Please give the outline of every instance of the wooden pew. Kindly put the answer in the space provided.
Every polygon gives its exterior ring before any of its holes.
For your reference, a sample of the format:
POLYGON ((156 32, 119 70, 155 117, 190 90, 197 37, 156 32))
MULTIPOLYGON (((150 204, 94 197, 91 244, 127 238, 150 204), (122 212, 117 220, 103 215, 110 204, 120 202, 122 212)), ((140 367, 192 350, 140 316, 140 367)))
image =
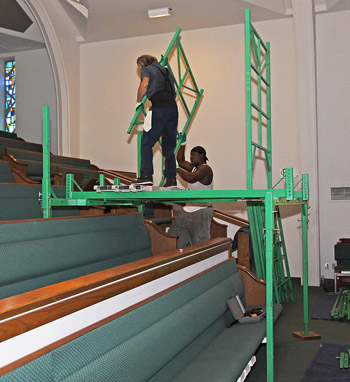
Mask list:
MULTIPOLYGON (((177 250, 99 272, 11 297, 0 301, 0 342, 13 338, 20 339, 25 333, 61 319, 71 317, 77 312, 110 300, 115 307, 116 313, 86 327, 82 326, 80 329, 61 339, 10 363, 1 367, 0 376, 18 368, 64 345, 81 336, 105 325, 161 295, 166 294, 174 288, 167 289, 167 283, 163 282, 165 290, 159 293, 154 289, 149 298, 143 301, 142 292, 139 303, 131 301, 129 306, 119 311, 112 299, 117 296, 130 293, 136 288, 142 288, 151 289, 148 285, 164 279, 171 275, 183 274, 185 281, 176 285, 181 285, 185 282, 191 282, 196 276, 188 278, 190 269, 196 267, 195 274, 206 269, 210 272, 214 264, 224 264, 226 258, 230 258, 231 243, 229 239, 216 239, 206 243, 186 248, 181 252, 177 250), (207 264, 204 269, 203 264, 207 264)), ((248 294, 257 295, 255 288, 245 288, 245 301, 252 301, 248 294)), ((244 276, 247 272, 243 267, 239 267, 239 273, 244 276)), ((257 286, 264 293, 264 285, 257 286)))
MULTIPOLYGON (((237 232, 238 239, 237 256, 237 263, 247 268, 247 269, 251 269, 250 256, 250 246, 249 237, 248 233, 244 232, 237 232)), ((249 226, 249 221, 243 218, 238 217, 216 209, 214 211, 214 217, 232 224, 242 228, 249 226)))
MULTIPOLYGON (((8 162, 11 170, 19 183, 24 183, 31 184, 40 183, 43 175, 43 157, 41 152, 26 150, 10 147, 3 147, 1 156, 3 160, 8 162)), ((96 183, 99 177, 97 166, 91 164, 89 160, 78 158, 69 157, 54 155, 50 155, 50 170, 53 184, 58 185, 65 185, 66 173, 71 173, 75 175, 75 181, 83 188, 91 184, 91 178, 96 183)))

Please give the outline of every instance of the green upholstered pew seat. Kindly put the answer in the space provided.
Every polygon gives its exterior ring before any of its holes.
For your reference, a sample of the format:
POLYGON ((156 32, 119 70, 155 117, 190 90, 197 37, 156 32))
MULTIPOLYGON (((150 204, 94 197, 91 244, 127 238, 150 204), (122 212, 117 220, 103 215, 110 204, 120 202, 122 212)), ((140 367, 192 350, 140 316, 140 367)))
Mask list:
POLYGON ((140 213, 127 215, 108 216, 26 220, 15 222, 0 222, 0 261, 1 265, 0 284, 0 298, 4 298, 88 274, 152 256, 150 235, 140 213))
MULTIPOLYGON (((244 325, 237 323, 228 329, 226 325, 233 320, 226 304, 226 299, 237 292, 244 303, 244 289, 242 280, 237 270, 234 260, 230 260, 168 290, 163 294, 147 301, 115 319, 59 347, 0 378, 0 382, 21 382, 25 380, 31 381, 100 382, 150 381, 155 382, 179 381, 184 382, 232 382, 236 381, 266 335, 266 321, 244 325)), ((275 309, 275 318, 279 315, 282 308, 278 305, 275 309)))

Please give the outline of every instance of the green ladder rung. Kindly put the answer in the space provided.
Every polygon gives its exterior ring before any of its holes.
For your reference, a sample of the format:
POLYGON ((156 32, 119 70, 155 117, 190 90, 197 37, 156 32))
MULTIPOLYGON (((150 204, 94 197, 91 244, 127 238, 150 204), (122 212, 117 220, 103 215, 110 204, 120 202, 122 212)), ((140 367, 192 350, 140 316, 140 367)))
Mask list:
POLYGON ((262 150, 263 151, 270 153, 271 153, 271 150, 268 149, 264 147, 259 144, 252 141, 252 145, 262 150))
POLYGON ((268 86, 270 86, 270 85, 266 79, 262 76, 260 71, 252 64, 251 63, 251 67, 255 73, 259 76, 260 76, 261 80, 268 86))
POLYGON ((251 102, 251 106, 260 113, 268 120, 270 120, 270 118, 260 107, 255 104, 256 103, 251 102))

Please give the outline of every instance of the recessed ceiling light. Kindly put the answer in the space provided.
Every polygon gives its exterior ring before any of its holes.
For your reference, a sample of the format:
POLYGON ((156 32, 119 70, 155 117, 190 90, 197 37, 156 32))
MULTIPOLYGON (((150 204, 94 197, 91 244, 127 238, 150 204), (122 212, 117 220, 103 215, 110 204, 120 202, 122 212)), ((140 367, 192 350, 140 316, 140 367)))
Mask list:
POLYGON ((171 15, 173 11, 172 8, 168 7, 163 7, 165 8, 160 8, 148 10, 147 13, 149 18, 153 18, 169 16, 171 15))

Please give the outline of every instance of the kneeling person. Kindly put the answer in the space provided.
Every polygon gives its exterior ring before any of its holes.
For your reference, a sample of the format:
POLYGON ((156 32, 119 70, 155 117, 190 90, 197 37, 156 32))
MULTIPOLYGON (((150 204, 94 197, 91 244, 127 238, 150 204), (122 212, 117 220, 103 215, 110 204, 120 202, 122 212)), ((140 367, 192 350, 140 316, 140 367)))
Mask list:
MULTIPOLYGON (((169 231, 172 234, 178 235, 178 248, 183 248, 190 245, 210 240, 210 229, 213 216, 213 208, 211 203, 187 203, 182 210, 177 212, 175 221, 169 231)), ((185 160, 185 144, 180 146, 177 156, 177 160, 179 167, 176 173, 189 184, 187 189, 192 190, 213 190, 213 172, 211 168, 207 163, 206 151, 202 146, 197 146, 192 149, 190 155, 190 162, 185 160)))

